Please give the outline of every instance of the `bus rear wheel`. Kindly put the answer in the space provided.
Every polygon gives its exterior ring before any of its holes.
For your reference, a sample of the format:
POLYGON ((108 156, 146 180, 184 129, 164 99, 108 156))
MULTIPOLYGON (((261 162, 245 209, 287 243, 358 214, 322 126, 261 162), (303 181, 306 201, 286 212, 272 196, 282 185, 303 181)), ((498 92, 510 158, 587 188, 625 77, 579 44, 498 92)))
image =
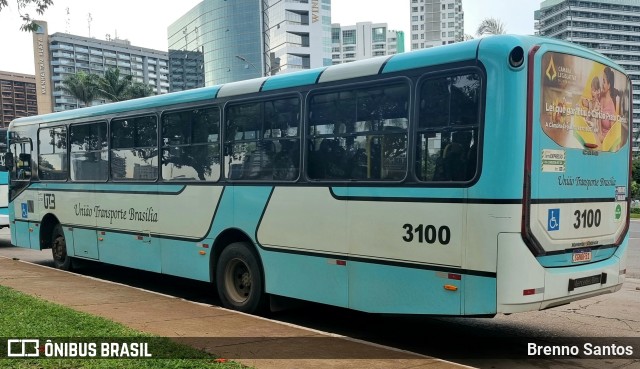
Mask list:
POLYGON ((264 308, 265 303, 264 284, 258 259, 250 245, 243 243, 233 243, 223 250, 218 261, 216 271, 216 284, 221 301, 223 306, 230 309, 252 314, 259 312, 264 308))
POLYGON ((51 244, 53 259, 55 268, 63 270, 71 270, 71 259, 67 252, 66 241, 62 227, 59 223, 54 228, 52 233, 51 244))

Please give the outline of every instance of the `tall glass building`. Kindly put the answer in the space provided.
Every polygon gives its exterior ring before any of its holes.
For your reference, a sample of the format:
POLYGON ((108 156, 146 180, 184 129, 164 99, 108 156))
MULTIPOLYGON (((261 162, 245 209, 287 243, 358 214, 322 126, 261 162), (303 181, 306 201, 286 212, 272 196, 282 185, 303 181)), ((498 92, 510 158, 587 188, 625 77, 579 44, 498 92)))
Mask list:
MULTIPOLYGON (((270 69, 270 59, 265 57, 269 41, 267 32, 268 18, 265 10, 268 5, 266 0, 204 0, 178 19, 168 27, 168 42, 170 55, 179 55, 178 51, 183 51, 185 55, 196 55, 188 53, 201 53, 203 57, 202 69, 204 74, 205 85, 209 86, 264 76, 270 69)), ((172 81, 176 79, 171 71, 170 71, 172 81)))
POLYGON ((635 0, 546 0, 541 3, 540 9, 534 13, 536 34, 566 40, 599 52, 616 62, 626 70, 633 82, 633 126, 634 138, 633 147, 634 155, 640 155, 640 3, 635 0))

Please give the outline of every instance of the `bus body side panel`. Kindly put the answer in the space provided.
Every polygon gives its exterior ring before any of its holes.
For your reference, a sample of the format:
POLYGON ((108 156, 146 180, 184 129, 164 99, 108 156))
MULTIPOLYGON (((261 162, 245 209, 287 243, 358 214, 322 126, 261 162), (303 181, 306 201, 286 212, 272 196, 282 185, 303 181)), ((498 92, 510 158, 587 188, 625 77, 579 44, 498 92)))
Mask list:
MULTIPOLYGON (((183 235, 166 236, 160 239, 161 255, 161 269, 163 273, 207 282, 211 281, 210 266, 210 257, 214 241, 212 229, 214 222, 220 218, 216 216, 216 208, 220 212, 220 206, 223 196, 224 186, 196 186, 201 188, 192 193, 189 185, 178 197, 183 199, 179 202, 187 205, 184 210, 178 210, 174 207, 169 213, 174 224, 183 228, 193 227, 193 223, 198 223, 197 228, 199 233, 192 234, 190 238, 195 237, 195 239, 185 240, 183 235), (203 231, 208 227, 208 231, 203 231)), ((163 202, 164 195, 160 197, 160 202, 163 202)), ((161 183, 158 188, 163 188, 161 183)))
MULTIPOLYGON (((349 277, 349 308, 374 313, 419 314, 461 315, 461 296, 462 280, 450 279, 447 272, 439 272, 432 270, 425 270, 418 267, 403 267, 379 264, 375 262, 365 262, 356 261, 348 263, 349 277), (452 286, 458 290, 448 290, 444 288, 445 285, 452 286)), ((466 276, 461 277, 466 280, 466 276)))
POLYGON ((332 197, 330 189, 326 187, 275 187, 257 230, 257 240, 261 246, 261 255, 263 259, 267 293, 297 298, 344 307, 348 306, 348 264, 347 221, 346 217, 347 207, 346 201, 338 201, 332 197))
MULTIPOLYGON (((461 280, 447 278, 449 273, 441 270, 450 269, 452 274, 461 266, 463 245, 467 244, 466 233, 466 203, 454 203, 423 202, 421 198, 390 200, 391 192, 381 188, 334 188, 336 194, 346 193, 350 194, 347 204, 349 254, 358 262, 348 263, 349 279, 349 307, 358 310, 382 313, 408 313, 461 315, 461 280), (446 289, 444 285, 456 287, 455 291, 446 289), (359 262, 365 255, 368 260, 359 262)), ((467 197, 465 189, 456 189, 459 198, 467 197)), ((432 189, 424 192, 437 194, 443 190, 432 189)))
MULTIPOLYGON (((161 249, 161 269, 162 273, 207 282, 211 282, 210 267, 210 256, 211 248, 214 242, 213 238, 208 238, 201 241, 185 241, 168 238, 163 238, 159 240, 161 249)), ((210 205, 214 207, 215 203, 210 205)))

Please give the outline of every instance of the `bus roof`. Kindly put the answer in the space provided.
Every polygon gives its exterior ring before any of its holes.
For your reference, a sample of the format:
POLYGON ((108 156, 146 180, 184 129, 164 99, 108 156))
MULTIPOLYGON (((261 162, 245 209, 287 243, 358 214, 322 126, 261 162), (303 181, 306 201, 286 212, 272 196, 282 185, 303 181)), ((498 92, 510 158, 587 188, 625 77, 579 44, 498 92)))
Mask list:
POLYGON ((15 119, 9 127, 35 124, 52 123, 68 120, 97 117, 139 110, 171 106, 191 102, 197 102, 258 92, 305 86, 353 78, 396 72, 409 69, 427 67, 445 63, 461 62, 476 59, 479 46, 502 49, 506 53, 519 44, 525 51, 535 44, 546 43, 575 47, 598 56, 604 57, 580 46, 549 38, 530 36, 499 35, 457 43, 388 56, 376 57, 358 61, 309 70, 272 76, 189 90, 112 103, 72 110, 15 119))

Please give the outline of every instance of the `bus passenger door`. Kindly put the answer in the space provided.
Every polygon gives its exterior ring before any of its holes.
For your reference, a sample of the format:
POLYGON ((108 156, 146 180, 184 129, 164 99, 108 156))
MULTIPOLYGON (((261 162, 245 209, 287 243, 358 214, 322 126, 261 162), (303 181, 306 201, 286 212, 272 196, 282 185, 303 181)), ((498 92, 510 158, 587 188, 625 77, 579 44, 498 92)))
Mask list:
POLYGON ((9 159, 10 172, 9 175, 9 200, 11 204, 9 211, 11 237, 13 245, 27 248, 31 246, 31 226, 30 222, 34 221, 34 216, 35 192, 25 191, 30 184, 32 167, 32 154, 33 146, 31 138, 21 136, 21 132, 12 132, 9 143, 10 154, 9 159))

